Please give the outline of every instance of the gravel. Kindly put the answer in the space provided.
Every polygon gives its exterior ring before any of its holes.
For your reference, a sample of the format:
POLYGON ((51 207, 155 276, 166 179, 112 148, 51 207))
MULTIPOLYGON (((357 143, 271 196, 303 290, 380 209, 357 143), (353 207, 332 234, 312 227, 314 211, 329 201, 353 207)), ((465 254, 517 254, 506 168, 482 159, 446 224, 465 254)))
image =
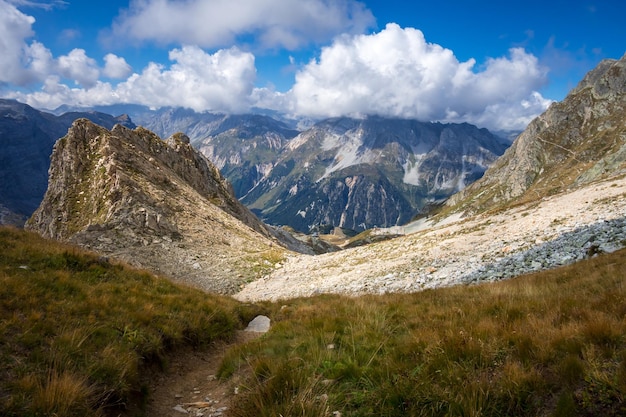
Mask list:
MULTIPOLYGON (((530 272, 566 265, 602 252, 610 252, 626 246, 626 178, 614 178, 498 213, 464 218, 454 216, 435 224, 424 222, 404 228, 411 233, 394 239, 338 252, 315 256, 295 255, 288 257, 281 266, 262 278, 246 285, 234 298, 244 301, 280 300, 326 293, 350 295, 414 292, 430 288, 501 280, 530 272)), ((398 233, 399 227, 389 232, 398 233)))

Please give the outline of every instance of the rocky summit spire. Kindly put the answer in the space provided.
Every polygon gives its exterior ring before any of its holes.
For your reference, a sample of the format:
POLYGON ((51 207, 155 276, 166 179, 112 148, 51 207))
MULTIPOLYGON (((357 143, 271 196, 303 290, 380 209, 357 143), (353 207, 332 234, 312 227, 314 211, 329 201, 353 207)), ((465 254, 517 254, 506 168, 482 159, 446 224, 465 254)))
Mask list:
POLYGON ((49 186, 41 204, 27 223, 27 227, 48 237, 71 242, 190 283, 205 289, 225 293, 233 292, 242 282, 254 278, 259 271, 249 267, 249 263, 259 263, 271 256, 279 256, 283 249, 273 243, 271 232, 235 198, 230 185, 204 156, 190 146, 189 139, 183 134, 175 134, 164 141, 153 133, 141 127, 133 130, 117 125, 110 131, 85 119, 78 119, 54 147, 49 174, 49 186))

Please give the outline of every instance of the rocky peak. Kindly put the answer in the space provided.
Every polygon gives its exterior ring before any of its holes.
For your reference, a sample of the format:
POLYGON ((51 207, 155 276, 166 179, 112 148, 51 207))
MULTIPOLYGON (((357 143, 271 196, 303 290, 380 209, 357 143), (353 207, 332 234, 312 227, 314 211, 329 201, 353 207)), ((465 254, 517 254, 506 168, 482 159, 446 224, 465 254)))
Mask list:
POLYGON ((8 223, 22 226, 26 220, 38 206, 46 190, 50 157, 55 141, 66 133, 68 129, 77 118, 85 117, 107 128, 112 128, 116 123, 132 128, 136 127, 127 115, 117 117, 94 111, 64 113, 58 116, 37 110, 25 104, 12 100, 0 99, 0 224, 8 223))
POLYGON ((576 88, 561 102, 552 104, 547 111, 532 121, 524 132, 520 134, 509 149, 487 171, 483 178, 450 199, 447 206, 470 213, 517 203, 531 201, 586 184, 592 181, 626 173, 626 72, 626 55, 619 60, 605 60, 585 76, 576 88))
POLYGON ((213 164, 191 146, 185 134, 175 134, 164 141, 146 128, 129 129, 118 124, 110 131, 85 119, 79 119, 55 145, 51 159, 48 189, 41 204, 27 223, 27 228, 36 230, 45 236, 74 243, 130 262, 213 291, 233 292, 242 281, 254 278, 255 270, 244 261, 261 263, 254 258, 283 253, 283 249, 272 241, 270 231, 236 199, 228 183, 213 164))

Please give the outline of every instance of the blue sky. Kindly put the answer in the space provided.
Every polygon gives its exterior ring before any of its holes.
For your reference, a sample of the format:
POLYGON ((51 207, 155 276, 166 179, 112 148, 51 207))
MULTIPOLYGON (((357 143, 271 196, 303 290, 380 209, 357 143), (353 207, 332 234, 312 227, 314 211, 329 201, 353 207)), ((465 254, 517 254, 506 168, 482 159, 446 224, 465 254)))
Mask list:
POLYGON ((182 106, 201 111, 241 113, 264 107, 291 116, 317 118, 345 115, 358 116, 369 114, 451 122, 468 122, 496 130, 520 130, 554 100, 561 100, 602 58, 620 59, 626 51, 625 1, 459 1, 411 2, 396 0, 145 0, 120 1, 0 0, 0 96, 24 101, 36 107, 52 109, 64 104, 87 106, 133 102, 153 107, 182 106))

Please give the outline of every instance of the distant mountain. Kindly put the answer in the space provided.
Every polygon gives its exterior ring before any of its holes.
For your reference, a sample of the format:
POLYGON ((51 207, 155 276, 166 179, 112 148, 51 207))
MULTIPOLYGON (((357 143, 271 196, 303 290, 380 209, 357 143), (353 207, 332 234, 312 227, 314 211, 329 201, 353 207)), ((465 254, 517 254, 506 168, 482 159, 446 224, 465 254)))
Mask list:
POLYGON ((527 128, 515 141, 502 157, 495 162, 481 179, 450 199, 447 204, 450 208, 471 213, 537 200, 547 196, 612 176, 626 175, 626 55, 619 60, 605 60, 587 74, 575 89, 570 92, 562 102, 552 104, 547 111, 532 121, 527 128))
POLYGON ((320 225, 329 225, 358 230, 376 227, 387 227, 407 222, 428 203, 444 199, 481 177, 486 169, 507 147, 506 143, 486 130, 467 124, 443 124, 373 117, 363 119, 337 118, 321 122, 286 143, 279 158, 258 183, 241 200, 267 223, 288 225, 300 231, 308 231, 320 225))
POLYGON ((189 144, 189 138, 180 132, 164 141, 145 128, 129 129, 117 124, 111 131, 84 119, 78 119, 65 136, 56 142, 52 153, 48 187, 44 199, 25 226, 44 236, 73 243, 211 291, 226 293, 235 291, 241 283, 257 277, 270 260, 280 259, 283 252, 275 233, 261 222, 236 199, 229 184, 212 163, 189 144))
POLYGON ((53 146, 56 140, 65 134, 76 118, 87 118, 109 128, 118 123, 130 127, 135 127, 127 115, 116 117, 97 112, 78 112, 66 113, 59 116, 37 110, 25 104, 12 100, 0 99, 0 224, 15 224, 20 225, 30 216, 40 203, 47 187, 48 169, 53 146))
POLYGON ((211 160, 229 180, 233 186, 236 195, 240 198, 246 194, 273 169, 286 144, 299 133, 284 123, 266 116, 254 115, 236 115, 226 117, 217 125, 211 135, 204 138, 192 141, 193 145, 211 160))

